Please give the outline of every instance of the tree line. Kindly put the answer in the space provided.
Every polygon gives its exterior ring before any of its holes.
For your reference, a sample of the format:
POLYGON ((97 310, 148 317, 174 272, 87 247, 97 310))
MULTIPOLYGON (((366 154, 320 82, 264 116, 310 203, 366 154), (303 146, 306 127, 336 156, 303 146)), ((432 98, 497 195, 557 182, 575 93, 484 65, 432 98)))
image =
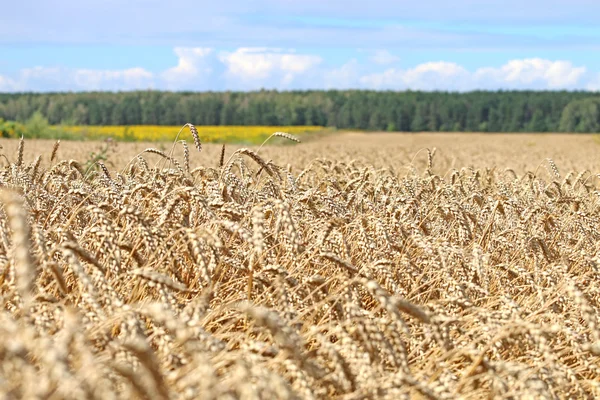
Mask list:
POLYGON ((189 122, 199 125, 316 125, 348 129, 402 131, 558 132, 600 132, 600 95, 593 92, 572 91, 478 91, 463 93, 405 91, 401 92, 353 90, 307 91, 291 91, 283 92, 262 90, 254 92, 173 92, 151 91, 114 92, 52 93, 0 93, 0 119, 23 122, 40 113, 52 124, 81 125, 180 125, 189 122))

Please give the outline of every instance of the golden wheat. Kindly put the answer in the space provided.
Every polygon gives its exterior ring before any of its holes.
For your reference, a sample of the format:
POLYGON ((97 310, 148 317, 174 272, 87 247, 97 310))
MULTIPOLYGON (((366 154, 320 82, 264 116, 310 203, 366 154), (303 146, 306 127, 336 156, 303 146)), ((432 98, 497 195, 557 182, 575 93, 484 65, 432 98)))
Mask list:
MULTIPOLYGON (((16 153, 3 154, 6 164, 0 171, 0 299, 0 392, 3 398, 158 398, 162 399, 301 398, 375 399, 384 398, 593 398, 600 395, 600 238, 599 176, 582 169, 560 175, 555 156, 539 158, 548 171, 455 165, 448 171, 439 170, 452 157, 438 147, 408 154, 400 166, 375 149, 367 154, 329 150, 329 158, 304 154, 283 167, 280 148, 237 148, 226 160, 224 145, 191 154, 183 140, 183 161, 157 147, 138 151, 121 171, 99 161, 99 168, 82 169, 83 160, 57 160, 58 143, 42 158, 28 158, 26 142, 20 140, 16 153)), ((277 132, 272 135, 294 140, 293 136, 277 132)), ((201 138, 194 137, 198 151, 201 138)))

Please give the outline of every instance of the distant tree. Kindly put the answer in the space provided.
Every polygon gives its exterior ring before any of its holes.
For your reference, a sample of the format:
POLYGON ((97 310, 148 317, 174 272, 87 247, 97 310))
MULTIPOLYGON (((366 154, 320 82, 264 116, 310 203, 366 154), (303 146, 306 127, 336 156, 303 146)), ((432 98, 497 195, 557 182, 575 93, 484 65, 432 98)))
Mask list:
POLYGON ((43 116, 41 112, 37 111, 27 120, 25 125, 26 133, 29 137, 42 137, 50 128, 48 120, 43 116))
POLYGON ((561 115, 559 130, 563 132, 598 132, 600 129, 600 99, 596 98, 588 98, 570 102, 564 109, 561 115))
POLYGON ((279 92, 271 89, 251 92, 161 92, 157 91, 62 93, 0 93, 0 118, 25 123, 38 112, 52 124, 62 123, 100 125, 140 124, 153 125, 176 125, 190 122, 201 125, 319 125, 348 129, 386 130, 391 126, 400 131, 486 131, 491 132, 548 131, 591 132, 600 131, 600 122, 597 116, 600 109, 599 95, 591 92, 477 91, 465 93, 394 91, 361 91, 357 90, 301 91, 279 92))
MULTIPOLYGON (((69 123, 76 125, 85 125, 89 124, 89 110, 85 105, 80 103, 75 108, 72 113, 72 116, 68 119, 69 123)), ((63 118, 60 122, 64 123, 67 121, 63 118)))
POLYGON ((18 138, 25 135, 25 127, 23 124, 13 121, 5 121, 0 118, 0 137, 7 138, 18 138))
POLYGON ((546 120, 543 112, 541 109, 537 109, 533 114, 533 115, 529 123, 528 122, 527 130, 531 132, 545 132, 546 130, 546 120))
POLYGON ((413 119, 412 120, 410 128, 411 131, 416 132, 425 131, 427 128, 427 121, 425 115, 426 111, 423 106, 419 105, 418 105, 413 119))

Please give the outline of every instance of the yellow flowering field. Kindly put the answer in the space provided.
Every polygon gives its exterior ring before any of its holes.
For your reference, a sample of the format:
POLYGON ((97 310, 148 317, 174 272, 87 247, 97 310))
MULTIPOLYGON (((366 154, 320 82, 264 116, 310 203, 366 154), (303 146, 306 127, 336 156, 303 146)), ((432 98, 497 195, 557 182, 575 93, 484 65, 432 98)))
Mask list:
MULTIPOLYGON (((293 134, 312 133, 324 131, 328 129, 320 126, 197 126, 201 142, 231 142, 257 144, 261 142, 273 133, 279 131, 293 134)), ((133 141, 173 141, 182 127, 178 126, 163 126, 134 125, 130 126, 63 126, 59 129, 69 133, 79 135, 86 139, 99 139, 112 137, 118 140, 133 141)), ((189 129, 184 128, 178 139, 192 140, 189 129)))

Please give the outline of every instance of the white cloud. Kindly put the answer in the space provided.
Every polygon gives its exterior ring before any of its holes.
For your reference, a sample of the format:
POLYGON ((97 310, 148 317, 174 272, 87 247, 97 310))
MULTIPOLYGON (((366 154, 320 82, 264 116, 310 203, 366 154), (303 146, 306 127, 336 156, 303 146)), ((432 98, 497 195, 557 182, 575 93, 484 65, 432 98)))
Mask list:
POLYGON ((59 76, 61 72, 59 68, 37 66, 21 70, 21 78, 26 80, 33 79, 48 79, 55 78, 59 76))
POLYGON ((455 63, 439 61, 440 62, 430 62, 418 65, 417 67, 407 70, 404 75, 404 82, 407 87, 413 89, 433 90, 447 88, 455 90, 460 90, 468 78, 469 72, 463 67, 455 63))
POLYGON ((236 82, 247 87, 254 88, 260 87, 268 83, 275 87, 287 87, 300 75, 304 74, 319 65, 322 61, 321 57, 314 55, 305 55, 279 49, 259 48, 240 48, 233 52, 222 52, 218 58, 226 67, 225 75, 230 82, 236 82))
POLYGON ((87 90, 132 90, 153 88, 175 90, 210 90, 229 89, 234 90, 257 89, 262 87, 277 88, 287 88, 316 83, 316 69, 322 60, 319 56, 308 54, 298 54, 292 49, 264 48, 239 48, 232 52, 222 52, 216 55, 212 48, 200 47, 175 47, 174 52, 177 57, 177 65, 155 74, 141 67, 118 70, 88 69, 77 69, 42 66, 22 69, 15 77, 0 77, 0 90, 5 91, 28 90, 36 91, 87 90))
POLYGON ((586 74, 586 67, 575 67, 571 62, 562 60, 554 61, 538 58, 528 58, 530 59, 512 60, 499 68, 481 68, 476 71, 474 75, 475 81, 482 82, 488 82, 488 84, 502 84, 505 86, 517 88, 525 87, 532 88, 546 88, 550 89, 567 88, 573 87, 580 83, 580 79, 586 74))
POLYGON ((174 52, 178 58, 178 62, 177 66, 168 69, 161 74, 162 78, 167 82, 167 86, 171 89, 179 89, 183 88, 192 81, 208 77, 212 73, 212 69, 207 58, 213 53, 213 49, 200 47, 175 47, 174 52))
MULTIPOLYGON (((65 87, 65 79, 60 68, 36 66, 35 67, 22 69, 17 77, 13 79, 15 85, 18 89, 16 90, 35 90, 38 88, 44 90, 55 88, 59 90, 63 87, 65 87)), ((70 82, 73 87, 73 82, 70 82)))
POLYGON ((324 87, 327 89, 354 89, 359 88, 360 68, 358 61, 355 58, 340 67, 325 72, 324 77, 324 87))
MULTIPOLYGON (((578 66, 569 61, 532 58, 510 60, 506 64, 496 67, 482 67, 471 71, 457 63, 442 61, 422 63, 411 68, 379 67, 371 62, 359 63, 355 58, 337 67, 323 65, 322 57, 312 54, 298 54, 294 49, 260 48, 243 47, 230 52, 216 52, 212 48, 198 47, 178 47, 173 50, 178 59, 173 67, 155 74, 141 67, 116 70, 94 69, 75 69, 39 66, 23 69, 13 76, 0 75, 0 91, 123 90, 132 90, 153 88, 175 90, 251 90, 263 87, 281 89, 395 89, 465 91, 479 89, 576 89, 600 90, 600 73, 591 73, 583 66, 578 66), (375 68, 384 68, 381 72, 375 68)), ((394 56, 384 51, 375 55, 380 56, 380 62, 391 62, 394 56)))
POLYGON ((595 91, 597 92, 600 91, 600 73, 598 73, 591 79, 590 79, 585 88, 586 90, 595 91))
POLYGON ((73 79, 77 87, 87 90, 99 90, 109 88, 116 91, 120 88, 135 89, 147 89, 153 87, 153 74, 142 68, 139 67, 122 70, 102 70, 80 69, 73 72, 73 79))
POLYGON ((395 89, 434 90, 438 89, 445 90, 462 90, 469 77, 469 72, 463 67, 455 63, 439 61, 440 62, 430 62, 421 64, 411 69, 406 70, 391 68, 381 73, 370 74, 360 78, 361 83, 368 88, 380 89, 388 88, 395 89))
POLYGON ((18 88, 15 83, 15 82, 8 78, 1 75, 0 76, 0 92, 9 92, 18 90, 18 88))
POLYGON ((400 59, 399 57, 394 55, 387 50, 383 49, 383 50, 374 50, 370 58, 371 61, 377 64, 382 65, 392 64, 399 61, 400 59))
MULTIPOLYGON (((120 70, 70 69, 66 68, 36 66, 31 68, 22 69, 15 80, 9 80, 7 92, 19 90, 28 91, 51 90, 122 90, 145 89, 153 87, 153 74, 145 69, 138 67, 120 70)), ((0 78, 0 90, 5 86, 0 78)))
POLYGON ((402 69, 390 68, 382 72, 369 74, 361 77, 359 82, 365 87, 380 89, 388 88, 393 89, 438 90, 457 90, 461 91, 479 89, 568 89, 585 87, 584 80, 587 70, 582 66, 575 66, 569 61, 554 61, 537 58, 530 59, 512 60, 500 67, 483 67, 471 72, 458 64, 443 61, 424 63, 410 69, 402 69))

